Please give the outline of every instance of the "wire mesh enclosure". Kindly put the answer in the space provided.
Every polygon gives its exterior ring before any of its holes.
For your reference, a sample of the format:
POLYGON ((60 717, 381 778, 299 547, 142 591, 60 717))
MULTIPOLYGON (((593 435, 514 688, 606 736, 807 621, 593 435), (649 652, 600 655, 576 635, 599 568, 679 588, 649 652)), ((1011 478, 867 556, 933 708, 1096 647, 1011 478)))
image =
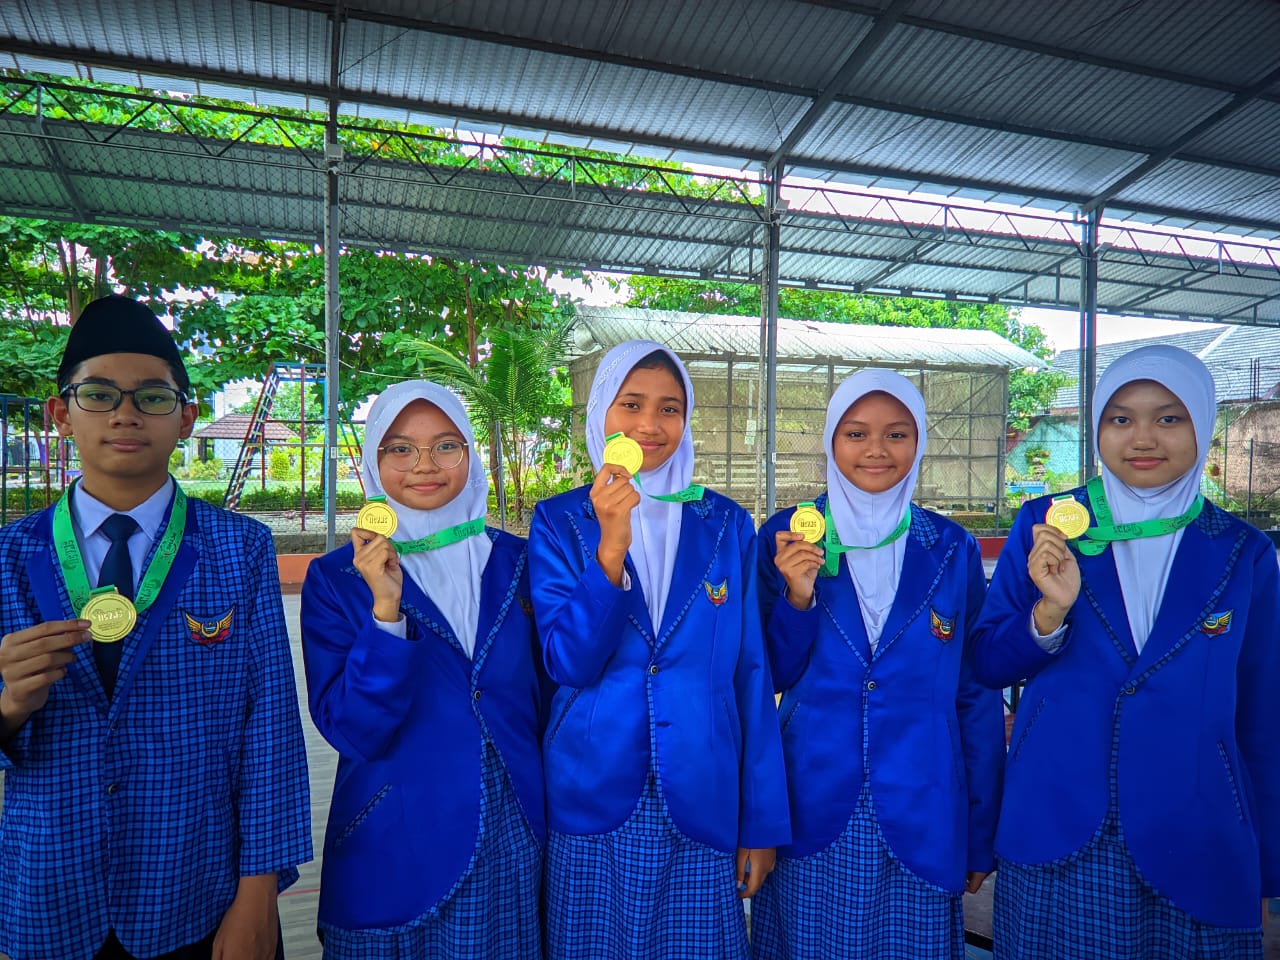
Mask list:
MULTIPOLYGON (((989 331, 892 328, 780 320, 777 376, 776 491, 778 507, 811 498, 824 489, 826 461, 822 440, 828 400, 837 385, 850 375, 868 367, 892 368, 921 388, 928 413, 928 445, 915 494, 920 503, 949 512, 986 514, 996 523, 1003 508, 1003 470, 1009 369, 1039 365, 1033 356, 989 331)), ((628 308, 580 308, 575 331, 578 354, 570 366, 575 404, 584 404, 597 366, 605 351, 624 340, 644 337, 667 345, 685 361, 697 401, 691 421, 695 452, 695 480, 733 497, 762 521, 769 508, 765 500, 764 372, 759 353, 760 331, 757 318, 637 310, 628 308)))

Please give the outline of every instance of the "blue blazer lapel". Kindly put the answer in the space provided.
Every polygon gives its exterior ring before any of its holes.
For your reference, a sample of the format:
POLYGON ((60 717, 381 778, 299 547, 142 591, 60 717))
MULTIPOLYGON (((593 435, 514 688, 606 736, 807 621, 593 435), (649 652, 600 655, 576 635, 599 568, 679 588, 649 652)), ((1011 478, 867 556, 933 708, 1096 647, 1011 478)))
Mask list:
POLYGON ((1174 558, 1169 578, 1150 636, 1137 660, 1136 669, 1144 671, 1177 652, 1198 630, 1202 622, 1216 611, 1218 601, 1233 575, 1245 537, 1243 531, 1231 537, 1220 517, 1211 514, 1218 509, 1207 503, 1201 515, 1205 522, 1198 521, 1186 527, 1174 558), (1205 571, 1217 571, 1212 580, 1205 577, 1205 571))
MULTIPOLYGON (((584 494, 582 502, 582 515, 584 520, 576 531, 584 550, 585 563, 594 563, 600 539, 599 523, 589 496, 584 494)), ((629 619, 635 628, 652 647, 655 643, 656 630, 647 611, 647 605, 641 602, 639 616, 630 615, 629 619)), ((643 588, 629 553, 624 559, 624 569, 632 585, 632 590, 639 590, 643 595, 643 588)), ((684 526, 682 522, 682 539, 684 526)))
POLYGON ((514 564, 508 562, 508 554, 496 550, 497 533, 486 529, 486 533, 495 546, 482 573, 476 647, 473 658, 473 671, 478 675, 497 635, 501 630, 516 598, 519 584, 527 558, 527 552, 523 551, 516 555, 514 564), (485 601, 500 596, 502 601, 497 604, 485 601))
POLYGON ((945 548, 932 521, 925 512, 912 503, 912 516, 898 588, 873 658, 879 660, 921 614, 941 582, 943 569, 956 548, 955 542, 945 548))
MULTIPOLYGON (((173 564, 155 601, 140 617, 141 628, 123 641, 126 645, 122 652, 118 681, 111 702, 110 715, 118 712, 130 691, 145 656, 167 618, 170 611, 194 570, 199 557, 194 512, 189 512, 183 538, 173 564)), ((152 563, 159 536, 145 563, 152 563)))
MULTIPOLYGON (((465 660, 470 660, 448 621, 438 607, 410 576, 405 576, 403 581, 401 605, 413 619, 448 643, 465 660)), ((360 573, 351 568, 357 577, 360 573)))
POLYGON ((1110 547, 1099 554, 1092 556, 1074 553, 1081 572, 1081 594, 1094 611, 1120 657, 1131 666, 1137 659, 1137 651, 1129 623, 1112 551, 1110 547))
POLYGON ((820 578, 817 582, 818 603, 856 657, 865 668, 872 659, 870 646, 860 606, 852 580, 842 559, 834 577, 820 578))
MULTIPOLYGON (((666 605, 664 610, 662 629, 655 646, 660 647, 672 633, 705 589, 705 585, 715 565, 719 548, 730 519, 729 511, 714 510, 711 501, 703 500, 683 504, 679 542, 666 605)), ((732 583, 730 590, 743 590, 744 584, 732 583)))

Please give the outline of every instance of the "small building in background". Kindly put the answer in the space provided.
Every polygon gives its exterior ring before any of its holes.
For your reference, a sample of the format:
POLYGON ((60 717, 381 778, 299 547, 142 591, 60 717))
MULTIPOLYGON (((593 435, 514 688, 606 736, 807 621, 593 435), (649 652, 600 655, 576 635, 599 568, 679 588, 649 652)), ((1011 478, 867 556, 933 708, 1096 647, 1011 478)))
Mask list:
MULTIPOLYGON (((995 333, 981 330, 875 326, 780 319, 778 333, 776 498, 778 507, 812 498, 824 488, 826 458, 822 444, 827 402, 834 388, 849 375, 867 367, 892 368, 914 382, 923 392, 928 412, 928 445, 915 494, 923 504, 951 512, 1003 513, 1003 484, 1009 371, 1044 366, 1044 362, 995 333)), ((583 406, 599 361, 607 350, 625 340, 643 338, 663 343, 683 359, 693 384, 695 403, 691 424, 695 450, 695 479, 735 499, 762 521, 765 510, 763 370, 760 357, 760 318, 611 307, 579 307, 574 326, 575 356, 570 365, 574 403, 583 406)))

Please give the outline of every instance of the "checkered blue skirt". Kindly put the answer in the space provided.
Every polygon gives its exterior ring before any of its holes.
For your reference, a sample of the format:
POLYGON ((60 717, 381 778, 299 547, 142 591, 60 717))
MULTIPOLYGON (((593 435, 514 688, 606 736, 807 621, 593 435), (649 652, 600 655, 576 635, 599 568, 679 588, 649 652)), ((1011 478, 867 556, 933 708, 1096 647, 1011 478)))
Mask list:
POLYGON ((743 960, 747 955, 744 909, 736 891, 735 856, 687 839, 675 826, 651 775, 635 810, 622 826, 608 834, 580 836, 552 832, 548 843, 545 893, 547 904, 547 957, 552 960, 743 960))
POLYGON ((869 790, 865 788, 843 834, 827 848, 809 856, 780 859, 752 904, 751 949, 753 960, 833 960, 840 957, 861 960, 965 960, 962 895, 949 893, 912 874, 889 850, 876 820, 869 790))
MULTIPOLYGON (((543 856, 540 844, 526 821, 499 755, 490 745, 484 763, 480 835, 470 864, 451 892, 423 916, 401 926, 353 930, 320 925, 324 960, 538 960, 542 957, 539 900, 543 856)), ((448 829, 447 825, 424 824, 422 829, 448 829)))
POLYGON ((1074 960, 1262 960, 1262 929, 1228 929, 1199 922, 1158 893, 1141 877, 1123 839, 1118 819, 1112 812, 1090 844, 1063 860, 1037 865, 1023 865, 1001 860, 996 877, 993 910, 994 953, 998 960, 1040 960, 1059 957, 1074 960))

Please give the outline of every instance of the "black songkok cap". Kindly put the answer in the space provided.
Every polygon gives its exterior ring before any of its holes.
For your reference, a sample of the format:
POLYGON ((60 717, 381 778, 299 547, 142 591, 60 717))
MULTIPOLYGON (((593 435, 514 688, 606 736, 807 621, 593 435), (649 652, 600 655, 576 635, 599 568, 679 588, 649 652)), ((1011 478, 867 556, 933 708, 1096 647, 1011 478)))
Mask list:
POLYGON ((86 306, 71 330, 57 374, 57 384, 60 391, 69 383, 72 374, 81 363, 96 356, 115 353, 133 353, 155 356, 165 361, 170 368, 177 386, 182 393, 190 394, 190 381, 180 353, 170 332, 147 306, 129 297, 112 295, 95 300, 86 306))

